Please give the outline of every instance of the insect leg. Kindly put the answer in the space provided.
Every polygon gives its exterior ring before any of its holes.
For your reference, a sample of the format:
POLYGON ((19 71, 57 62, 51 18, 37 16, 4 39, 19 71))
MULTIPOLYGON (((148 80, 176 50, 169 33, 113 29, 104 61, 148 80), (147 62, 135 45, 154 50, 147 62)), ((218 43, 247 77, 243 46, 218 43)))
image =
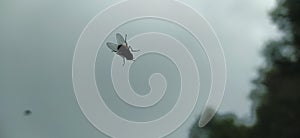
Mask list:
POLYGON ((123 57, 122 56, 123 60, 123 67, 125 64, 125 58, 123 57))
POLYGON ((128 46, 127 39, 127 34, 125 34, 125 42, 126 46, 128 46))
POLYGON ((141 50, 134 50, 130 45, 129 48, 132 52, 137 52, 141 50))

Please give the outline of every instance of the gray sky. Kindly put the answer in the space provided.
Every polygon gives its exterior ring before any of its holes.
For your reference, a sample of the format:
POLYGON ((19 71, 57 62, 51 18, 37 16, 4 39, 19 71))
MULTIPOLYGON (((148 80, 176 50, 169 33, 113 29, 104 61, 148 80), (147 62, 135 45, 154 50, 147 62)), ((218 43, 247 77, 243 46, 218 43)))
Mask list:
POLYGON ((253 87, 250 82, 257 77, 257 69, 262 65, 264 60, 260 53, 264 47, 264 43, 268 40, 278 38, 280 34, 275 26, 271 22, 267 12, 275 6, 275 0, 224 0, 220 1, 216 0, 203 0, 201 1, 189 1, 188 3, 190 4, 206 17, 215 30, 223 46, 227 61, 228 75, 227 85, 223 102, 219 111, 220 113, 231 112, 235 113, 240 117, 244 117, 249 116, 251 103, 248 98, 249 93, 253 87))
MULTIPOLYGON (((103 0, 93 0, 89 1, 59 0, 48 1, 44 0, 0 0, 0 61, 1 65, 0 72, 0 122, 2 122, 0 128, 0 136, 5 138, 24 137, 44 137, 47 135, 53 137, 105 137, 91 126, 81 113, 76 101, 73 91, 71 73, 72 59, 74 50, 78 37, 85 26, 95 15, 106 7, 118 1, 114 0, 107 1, 103 0), (22 115, 24 109, 31 109, 33 114, 25 119, 22 115), (39 134, 35 134, 38 129, 39 134)), ((197 10, 208 20, 215 30, 223 46, 227 61, 228 77, 225 96, 220 109, 220 113, 232 112, 236 114, 240 117, 245 117, 249 116, 251 103, 248 98, 249 93, 253 87, 250 81, 257 77, 256 69, 263 64, 263 59, 260 54, 264 43, 269 39, 278 37, 279 33, 274 25, 270 21, 267 13, 275 4, 274 0, 185 0, 181 0, 197 10)), ((173 136, 180 137, 186 137, 189 127, 195 120, 191 119, 173 136)), ((190 116, 193 118, 198 114, 190 116)))

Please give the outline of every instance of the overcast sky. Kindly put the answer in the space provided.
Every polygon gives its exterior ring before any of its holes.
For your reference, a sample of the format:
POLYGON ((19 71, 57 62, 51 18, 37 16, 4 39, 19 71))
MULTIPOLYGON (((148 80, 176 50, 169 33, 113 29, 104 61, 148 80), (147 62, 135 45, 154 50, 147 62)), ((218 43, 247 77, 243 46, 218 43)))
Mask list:
MULTIPOLYGON (((96 137, 103 136, 92 127, 84 118, 77 104, 73 91, 71 76, 72 57, 76 43, 81 32, 87 23, 99 12, 111 4, 118 2, 118 0, 96 0, 86 1, 80 0, 76 1, 72 0, 54 0, 50 1, 44 0, 0 0, 0 61, 1 65, 0 72, 0 121, 5 120, 0 129, 7 133, 0 133, 1 137, 44 137, 46 134, 55 137, 96 137), (23 110, 28 108, 33 110, 32 118, 25 119, 20 116, 23 110), (40 136, 35 133, 30 133, 39 129, 40 136), (28 121, 32 121, 32 125, 28 127, 28 121), (64 133, 68 131, 73 133, 64 133)), ((249 93, 253 87, 250 81, 257 77, 257 69, 262 65, 264 60, 260 53, 264 47, 264 43, 268 40, 279 37, 279 33, 268 17, 268 12, 275 4, 275 0, 181 0, 197 10, 206 18, 215 30, 219 38, 224 50, 227 63, 228 77, 225 95, 223 102, 220 109, 220 113, 226 113, 231 112, 236 114, 240 117, 245 117, 249 116, 251 103, 248 97, 249 93)), ((188 127, 193 123, 191 119, 185 129, 181 130, 184 134, 177 137, 188 135, 188 127)))
POLYGON ((248 98, 249 93, 253 87, 250 82, 257 77, 257 69, 263 64, 264 60, 260 53, 264 47, 264 43, 271 39, 277 39, 281 34, 270 20, 268 13, 276 4, 275 0, 221 0, 223 1, 215 0, 201 0, 199 1, 189 1, 189 3, 208 19, 215 30, 223 46, 227 62, 228 76, 226 91, 223 102, 219 111, 220 113, 231 112, 235 113, 240 117, 249 116, 251 103, 248 98))

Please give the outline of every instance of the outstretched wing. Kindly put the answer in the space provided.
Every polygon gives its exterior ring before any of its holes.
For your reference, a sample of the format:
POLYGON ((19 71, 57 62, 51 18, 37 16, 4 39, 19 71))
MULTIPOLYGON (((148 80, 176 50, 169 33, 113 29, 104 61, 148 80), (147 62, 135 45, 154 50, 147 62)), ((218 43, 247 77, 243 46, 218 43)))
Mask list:
POLYGON ((117 52, 118 50, 118 45, 110 42, 108 42, 106 43, 109 48, 114 52, 117 52))
POLYGON ((124 44, 125 43, 125 39, 123 37, 120 33, 117 33, 116 36, 117 44, 120 45, 124 44))

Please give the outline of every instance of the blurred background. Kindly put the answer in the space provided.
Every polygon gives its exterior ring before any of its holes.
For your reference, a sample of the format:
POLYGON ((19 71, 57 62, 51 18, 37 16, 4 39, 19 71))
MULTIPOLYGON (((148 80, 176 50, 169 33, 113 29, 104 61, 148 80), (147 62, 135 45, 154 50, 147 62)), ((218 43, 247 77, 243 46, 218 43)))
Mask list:
MULTIPOLYGON (((199 98, 199 103, 192 114, 182 126, 168 137, 181 138, 185 137, 194 138, 282 138, 300 138, 300 122, 298 118, 300 111, 298 107, 300 103, 300 63, 299 28, 300 0, 294 0, 201 0, 197 1, 187 0, 180 0, 195 9, 205 17, 214 29, 222 44, 226 58, 228 74, 225 95, 221 106, 213 120, 202 129, 197 126, 205 96, 199 98)), ((85 137, 94 138, 106 138, 107 136, 93 127, 83 115, 77 103, 72 84, 72 60, 75 47, 80 34, 89 21, 99 12, 105 8, 120 1, 118 0, 92 0, 88 1, 78 0, 0 0, 0 138, 81 138, 85 137)), ((107 94, 107 102, 112 104, 112 110, 119 111, 119 114, 134 120, 139 120, 144 118, 135 119, 141 114, 132 115, 125 111, 125 107, 120 110, 120 106, 114 105, 114 101, 108 98, 112 96, 107 94)), ((105 81, 102 76, 96 81, 105 81)), ((171 109, 171 105, 167 105, 164 109, 171 109)), ((141 21, 136 24, 146 24, 141 21)), ((173 32, 177 28, 173 26, 173 32)))
POLYGON ((252 85, 252 89, 248 96, 251 102, 251 118, 240 119, 235 112, 217 115, 208 125, 201 129, 195 124, 191 130, 190 137, 193 138, 203 137, 214 138, 296 138, 300 137, 300 122, 298 117, 300 113, 299 107, 300 103, 300 64, 299 60, 300 54, 300 28, 300 1, 296 0, 277 0, 275 7, 268 11, 269 17, 276 26, 282 33, 281 37, 276 39, 272 39, 265 41, 261 52, 260 52, 264 59, 264 64, 255 70, 259 74, 251 81, 252 85), (252 121, 247 123, 246 119, 251 119, 252 121))

